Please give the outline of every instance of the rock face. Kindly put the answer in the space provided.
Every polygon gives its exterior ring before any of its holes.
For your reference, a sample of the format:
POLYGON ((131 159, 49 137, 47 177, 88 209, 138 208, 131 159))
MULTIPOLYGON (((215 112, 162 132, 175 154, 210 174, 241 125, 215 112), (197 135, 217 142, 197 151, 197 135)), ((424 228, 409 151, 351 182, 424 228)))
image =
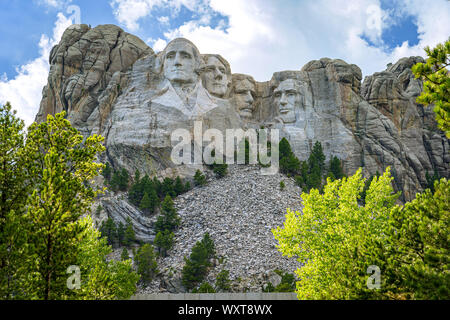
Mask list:
MULTIPOLYGON (((257 82, 250 75, 233 74, 227 61, 219 55, 201 54, 194 44, 186 39, 179 38, 170 42, 162 52, 156 53, 138 38, 113 25, 103 25, 91 28, 86 25, 73 25, 65 31, 60 43, 53 48, 50 55, 51 68, 36 121, 45 121, 47 115, 66 110, 68 119, 83 135, 100 134, 105 137, 106 152, 99 161, 109 162, 114 169, 125 168, 132 177, 136 170, 150 176, 191 178, 197 169, 204 169, 202 162, 175 164, 171 155, 174 145, 170 135, 181 128, 187 138, 215 130, 225 136, 227 129, 278 129, 281 136, 288 139, 294 152, 300 160, 306 160, 315 142, 321 141, 327 160, 334 155, 342 160, 345 173, 351 175, 361 166, 366 177, 391 166, 396 190, 402 190, 401 200, 409 201, 426 186, 425 174, 437 172, 441 177, 450 177, 450 144, 443 132, 437 129, 432 108, 416 104, 415 100, 422 90, 422 82, 414 78, 410 68, 416 63, 424 60, 420 57, 403 58, 383 71, 366 77, 363 82, 360 67, 337 59, 324 58, 309 62, 300 70, 275 72, 269 81, 257 82)), ((262 196, 258 200, 263 206, 239 210, 233 206, 223 207, 229 199, 219 194, 209 199, 197 198, 194 192, 191 198, 179 198, 183 205, 179 207, 184 222, 179 240, 183 247, 175 249, 174 260, 187 251, 203 231, 210 230, 219 243, 229 247, 219 247, 221 251, 232 252, 239 262, 240 241, 222 237, 238 236, 238 228, 216 230, 212 227, 222 224, 231 226, 245 214, 255 218, 271 204, 271 197, 262 196), (196 206, 207 205, 207 201, 217 204, 195 214, 196 206)), ((132 219, 138 239, 151 242, 154 237, 150 220, 120 196, 107 195, 100 200, 104 209, 103 218, 107 215, 122 223, 128 215, 132 219)), ((260 226, 248 226, 259 232, 266 232, 265 226, 271 225, 271 212, 261 216, 260 226)), ((182 150, 189 156, 199 145, 199 141, 182 142, 194 148, 182 150)), ((274 252, 269 246, 255 250, 255 254, 274 252)), ((281 216, 287 203, 281 202, 280 208, 275 208, 281 216)), ((250 272, 238 268, 234 275, 250 272)), ((255 262, 248 260, 247 267, 255 262)))
POLYGON ((356 66, 337 59, 324 58, 309 62, 301 70, 276 72, 268 82, 256 82, 250 75, 232 74, 228 62, 219 55, 201 54, 193 43, 185 39, 177 39, 168 44, 165 50, 157 54, 139 39, 112 25, 102 25, 92 29, 85 25, 75 25, 66 30, 59 44, 52 49, 50 57, 51 69, 36 121, 44 121, 47 115, 66 110, 71 121, 84 135, 98 133, 105 137, 107 152, 103 161, 109 161, 114 168, 124 167, 132 174, 136 169, 151 175, 192 177, 199 165, 188 164, 176 165, 171 160, 172 145, 170 135, 176 129, 184 128, 193 135, 194 121, 202 121, 202 133, 212 127, 224 133, 226 129, 268 128, 280 130, 281 137, 287 137, 300 160, 306 159, 314 143, 320 140, 327 158, 334 155, 342 159, 345 172, 350 175, 360 166, 366 176, 391 166, 397 190, 402 190, 402 200, 410 200, 426 185, 425 173, 437 171, 440 176, 449 176, 449 141, 436 127, 432 108, 416 104, 415 99, 421 92, 422 84, 411 72, 412 65, 423 60, 419 57, 403 58, 383 71, 367 77, 361 85, 361 70, 356 66))

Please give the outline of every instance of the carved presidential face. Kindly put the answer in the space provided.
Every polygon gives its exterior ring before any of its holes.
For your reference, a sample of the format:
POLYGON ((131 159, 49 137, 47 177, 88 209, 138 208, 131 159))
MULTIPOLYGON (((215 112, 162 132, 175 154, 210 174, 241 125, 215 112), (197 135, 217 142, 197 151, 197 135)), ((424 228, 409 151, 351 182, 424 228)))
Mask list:
POLYGON ((278 110, 280 118, 284 123, 292 123, 296 121, 295 108, 300 102, 300 94, 296 85, 295 81, 292 79, 289 79, 282 81, 274 91, 273 93, 274 105, 278 110))
POLYGON ((198 76, 195 71, 197 64, 196 57, 194 53, 194 49, 192 45, 188 42, 180 41, 169 43, 169 44, 165 50, 164 63, 164 76, 172 82, 178 82, 182 83, 195 82, 198 76))
POLYGON ((224 97, 228 89, 228 86, 230 81, 226 66, 215 56, 209 56, 205 64, 206 64, 204 71, 202 75, 204 87, 208 90, 208 92, 215 96, 222 98, 224 97))
POLYGON ((246 118, 252 118, 253 114, 255 108, 254 101, 256 95, 255 92, 255 87, 253 83, 246 79, 236 80, 236 83, 234 85, 234 100, 236 105, 237 111, 241 117, 246 118))

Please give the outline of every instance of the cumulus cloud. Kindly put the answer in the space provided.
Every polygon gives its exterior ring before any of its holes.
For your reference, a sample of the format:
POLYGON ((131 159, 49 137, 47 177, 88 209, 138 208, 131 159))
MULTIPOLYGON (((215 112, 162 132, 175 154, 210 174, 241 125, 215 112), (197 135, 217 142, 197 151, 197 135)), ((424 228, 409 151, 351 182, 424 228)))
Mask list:
POLYGON ((72 24, 72 20, 66 17, 62 13, 58 13, 56 22, 53 30, 53 34, 51 38, 44 34, 41 37, 39 43, 39 57, 17 68, 17 75, 12 79, 8 80, 5 74, 0 79, 0 104, 5 104, 8 100, 12 105, 13 109, 17 109, 17 115, 24 120, 28 127, 34 120, 35 115, 37 114, 42 96, 42 88, 46 85, 49 69, 49 64, 48 60, 52 47, 59 42, 65 29, 72 24))
MULTIPOLYGON (((230 62, 233 72, 246 73, 254 76, 256 80, 267 81, 275 71, 286 70, 298 70, 309 61, 323 57, 338 58, 357 64, 365 75, 384 70, 387 64, 405 56, 416 55, 424 56, 423 48, 428 45, 433 46, 446 40, 450 34, 450 24, 438 22, 450 21, 450 10, 445 10, 450 4, 444 0, 438 0, 426 3, 420 0, 397 0, 394 5, 395 10, 383 10, 379 0, 363 0, 355 2, 340 0, 331 2, 324 0, 284 2, 268 0, 208 0, 177 0, 160 2, 157 6, 172 6, 176 8, 183 6, 200 14, 176 28, 168 30, 164 33, 164 38, 155 40, 153 46, 157 45, 160 51, 162 45, 176 37, 185 37, 194 42, 202 53, 219 53, 230 62), (383 42, 382 35, 384 30, 393 26, 398 18, 407 15, 413 16, 417 22, 419 43, 413 46, 406 41, 395 48, 388 48, 383 42), (217 13, 228 19, 228 23, 220 23, 215 27, 211 27, 207 22, 212 13, 217 13), (363 39, 369 39, 372 45, 363 39)), ((148 2, 143 0, 136 0, 135 2, 148 2)))

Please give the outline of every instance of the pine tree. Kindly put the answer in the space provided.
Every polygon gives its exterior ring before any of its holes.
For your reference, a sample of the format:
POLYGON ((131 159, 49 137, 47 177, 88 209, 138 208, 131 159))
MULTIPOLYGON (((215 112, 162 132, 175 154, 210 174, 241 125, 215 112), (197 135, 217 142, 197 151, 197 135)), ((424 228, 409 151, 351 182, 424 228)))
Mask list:
POLYGON ((163 231, 159 231, 155 237, 154 241, 154 245, 158 248, 159 253, 164 257, 167 255, 167 251, 171 249, 173 247, 174 241, 174 233, 166 229, 163 231))
POLYGON ((176 211, 174 207, 173 201, 169 194, 167 195, 161 205, 161 213, 156 222, 155 223, 155 232, 157 233, 161 231, 167 230, 172 231, 176 229, 180 224, 181 220, 176 211))
POLYGON ((125 230, 123 243, 125 246, 129 246, 134 242, 136 241, 135 233, 133 227, 132 222, 130 217, 129 216, 126 220, 127 222, 125 230))
POLYGON ((341 179, 343 176, 344 178, 344 173, 342 167, 341 161, 335 156, 333 156, 330 160, 329 173, 330 171, 333 175, 334 179, 341 179))
POLYGON ((174 191, 177 196, 183 193, 184 191, 184 186, 180 177, 178 175, 176 179, 175 178, 174 191))
POLYGON ((216 278, 216 282, 215 285, 218 290, 223 291, 225 292, 230 290, 231 289, 230 282, 231 284, 231 280, 229 278, 229 271, 224 269, 225 270, 220 271, 216 278))
POLYGON ((215 253, 215 246, 213 241, 210 236, 208 232, 206 232, 203 237, 201 243, 206 250, 207 255, 207 259, 214 257, 215 253))
POLYGON ((205 177, 199 169, 198 168, 194 176, 194 180, 196 185, 200 185, 200 186, 205 184, 206 183, 206 179, 205 177))
POLYGON ((117 238, 117 229, 113 219, 112 218, 108 218, 107 220, 103 222, 100 228, 100 231, 103 237, 105 237, 107 240, 108 245, 114 246, 116 243, 118 239, 117 238))
POLYGON ((143 197, 140 203, 140 204, 139 208, 145 213, 150 213, 152 209, 152 204, 150 200, 150 198, 147 192, 145 192, 143 197))
POLYGON ((184 187, 184 192, 186 192, 190 190, 191 189, 191 185, 189 181, 187 181, 184 187))
POLYGON ((125 236, 125 228, 122 222, 119 222, 117 226, 117 240, 119 244, 119 246, 123 245, 125 236))
POLYGON ((110 164, 109 166, 109 162, 106 162, 105 164, 105 168, 103 169, 102 174, 107 182, 109 182, 111 179, 111 172, 112 170, 110 164))
POLYGON ((129 180, 129 176, 127 170, 123 168, 122 169, 120 172, 119 177, 118 189, 121 191, 127 191, 128 187, 129 180))
POLYGON ((151 282, 153 278, 158 272, 156 259, 156 255, 153 246, 150 244, 145 244, 140 248, 136 254, 135 259, 134 259, 137 267, 137 271, 140 276, 143 283, 147 285, 151 282))
POLYGON ((130 259, 128 251, 126 248, 127 247, 124 247, 121 254, 121 261, 124 261, 130 259))

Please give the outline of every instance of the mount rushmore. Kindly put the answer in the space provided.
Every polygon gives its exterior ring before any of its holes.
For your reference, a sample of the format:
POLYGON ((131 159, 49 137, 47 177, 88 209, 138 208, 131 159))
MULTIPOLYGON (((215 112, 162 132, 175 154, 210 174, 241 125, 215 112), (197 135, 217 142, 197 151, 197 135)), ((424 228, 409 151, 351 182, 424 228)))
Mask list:
POLYGON ((415 100, 422 90, 422 83, 411 73, 411 67, 418 62, 423 62, 422 57, 407 57, 387 66, 385 70, 366 77, 362 83, 362 74, 359 67, 339 59, 324 58, 310 62, 298 70, 275 72, 269 81, 257 82, 249 75, 232 73, 232 67, 221 55, 200 53, 195 44, 180 37, 169 42, 163 51, 156 53, 138 38, 113 25, 102 25, 92 28, 86 25, 73 25, 65 31, 59 44, 52 49, 49 60, 51 66, 36 121, 45 121, 48 114, 54 114, 66 109, 68 119, 83 135, 100 134, 105 137, 106 152, 101 161, 108 161, 115 168, 125 168, 132 174, 136 170, 151 175, 192 177, 199 166, 190 164, 176 165, 169 159, 172 148, 170 137, 172 130, 183 128, 192 132, 194 121, 202 121, 202 130, 213 128, 223 131, 234 128, 278 128, 281 136, 288 139, 296 156, 305 161, 316 141, 320 141, 327 159, 334 155, 341 159, 346 174, 352 174, 361 166, 366 177, 391 165, 396 190, 402 190, 402 201, 411 200, 426 184, 426 173, 437 173, 443 177, 449 177, 449 141, 441 131, 437 129, 432 108, 416 104, 415 100))

